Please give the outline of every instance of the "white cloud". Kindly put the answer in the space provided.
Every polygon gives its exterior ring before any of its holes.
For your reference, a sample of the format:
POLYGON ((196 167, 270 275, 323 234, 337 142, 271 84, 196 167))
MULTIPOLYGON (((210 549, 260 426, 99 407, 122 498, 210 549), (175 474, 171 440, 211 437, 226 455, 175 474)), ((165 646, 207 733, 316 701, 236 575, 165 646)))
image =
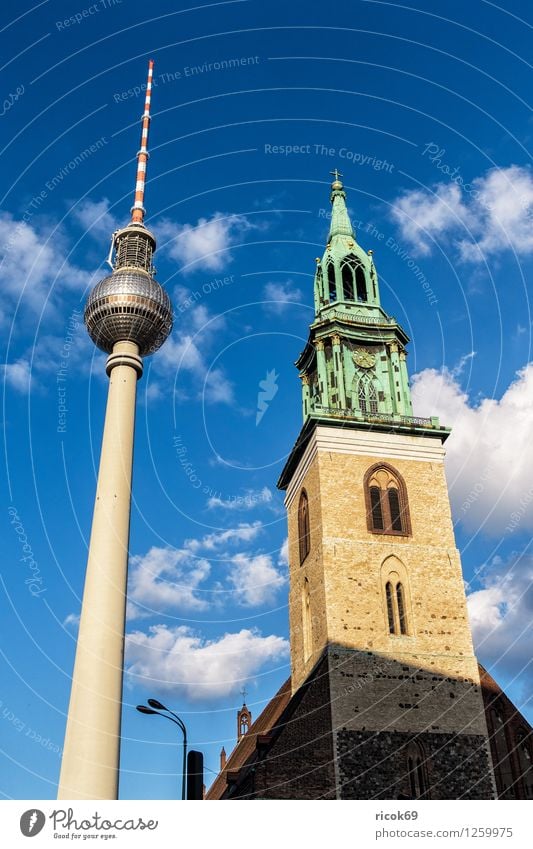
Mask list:
POLYGON ((278 564, 288 566, 289 560, 289 552, 288 537, 286 537, 281 547, 278 560, 278 564))
POLYGON ((506 168, 489 170, 462 190, 456 182, 436 184, 430 191, 417 189, 403 193, 394 203, 392 216, 400 228, 403 238, 412 245, 415 252, 427 255, 431 253, 434 243, 451 237, 457 246, 460 256, 466 262, 482 262, 487 258, 502 251, 511 249, 521 256, 533 253, 533 172, 528 168, 513 165, 506 168))
POLYGON ((275 313, 280 314, 284 312, 291 303, 301 303, 303 298, 302 291, 294 287, 292 279, 287 281, 278 283, 272 282, 267 283, 263 290, 263 298, 268 302, 264 304, 266 310, 275 313))
POLYGON ((158 354, 158 364, 163 367, 171 367, 179 372, 181 369, 205 377, 206 369, 202 355, 192 336, 179 334, 179 336, 174 335, 169 338, 161 349, 158 354))
POLYGON ((153 547, 144 555, 132 556, 130 562, 128 601, 128 619, 141 618, 166 610, 206 610, 213 601, 213 594, 219 595, 221 588, 220 583, 210 587, 205 585, 211 574, 211 566, 206 556, 216 557, 217 561, 233 562, 234 554, 222 550, 228 546, 251 542, 261 533, 262 523, 258 521, 252 523, 241 523, 237 527, 209 533, 200 538, 186 539, 182 548, 164 547, 153 547))
POLYGON ((153 402, 167 398, 162 386, 157 382, 152 379, 146 386, 144 395, 145 399, 149 402, 153 402))
POLYGON ((86 231, 99 240, 103 238, 106 240, 110 239, 111 235, 118 227, 119 223, 109 211, 109 202, 107 198, 104 198, 100 201, 96 202, 89 199, 85 199, 72 208, 72 215, 82 226, 86 231))
POLYGON ((233 385, 224 373, 222 369, 218 368, 210 370, 205 379, 203 390, 203 396, 207 403, 213 404, 217 403, 232 404, 234 401, 234 394, 233 385))
POLYGON ((499 674, 508 679, 516 678, 529 696, 531 690, 533 647, 533 557, 513 555, 506 563, 496 557, 481 582, 482 588, 470 593, 467 598, 469 617, 476 651, 484 665, 494 666, 499 674))
POLYGON ((63 622, 63 627, 72 627, 73 629, 77 629, 79 625, 80 621, 80 614, 69 613, 66 617, 63 622))
POLYGON ((467 528, 496 535, 533 529, 533 484, 531 478, 533 463, 533 442, 531 435, 533 416, 533 362, 520 371, 499 400, 487 398, 474 405, 451 372, 426 369, 412 378, 412 396, 416 415, 424 416, 439 415, 442 424, 453 427, 452 433, 446 443, 447 457, 447 472, 455 517, 462 520, 467 528))
POLYGON ((185 548, 192 552, 196 552, 201 550, 208 551, 213 551, 222 546, 238 542, 249 542, 256 538, 258 534, 262 531, 262 524, 259 520, 253 523, 240 523, 237 527, 210 533, 205 535, 199 539, 189 539, 185 541, 185 548))
POLYGON ((29 389, 31 376, 29 362, 25 359, 20 359, 12 363, 8 363, 1 366, 4 374, 5 382, 14 389, 21 393, 27 393, 29 389))
POLYGON ((234 588, 237 602, 246 606, 258 606, 273 602, 277 592, 286 582, 286 576, 279 571, 268 554, 248 555, 240 552, 232 558, 232 567, 229 574, 229 582, 234 588))
POLYGON ((225 499, 218 496, 213 496, 208 499, 207 504, 207 509, 222 509, 232 511, 245 511, 273 503, 273 495, 272 490, 265 486, 261 489, 247 489, 243 495, 225 499))
POLYGON ((216 639, 208 640, 185 626, 170 628, 156 624, 146 633, 135 631, 126 637, 126 668, 129 678, 137 683, 158 687, 172 693, 185 696, 194 701, 223 698, 238 690, 244 682, 250 680, 267 664, 284 660, 288 656, 289 646, 287 640, 275 635, 263 636, 257 631, 244 629, 237 633, 227 633, 216 639))
POLYGON ((459 187, 455 184, 446 184, 442 183, 434 187, 433 192, 425 190, 417 190, 407 191, 395 201, 392 210, 392 216, 400 228, 403 238, 412 244, 416 252, 426 255, 431 253, 434 239, 453 228, 460 228, 462 222, 468 220, 468 212, 463 203, 459 187))
POLYGON ((474 203, 476 220, 474 232, 477 236, 477 246, 479 253, 472 254, 469 240, 462 240, 460 246, 463 259, 477 261, 483 257, 510 248, 514 249, 517 253, 527 255, 533 253, 533 176, 530 169, 515 166, 504 169, 492 169, 484 176, 473 181, 474 190, 479 193, 474 203))
POLYGON ((128 611, 130 618, 170 609, 202 610, 208 607, 208 601, 198 593, 210 574, 210 564, 206 559, 195 557, 190 550, 156 547, 152 547, 145 556, 132 556, 131 561, 128 598, 131 603, 128 611))
POLYGON ((245 215, 226 214, 215 212, 210 219, 200 218, 196 225, 187 224, 179 225, 167 219, 158 222, 157 229, 161 249, 166 250, 171 258, 183 263, 182 272, 189 272, 201 270, 217 271, 225 267, 232 260, 230 248, 241 241, 246 233, 253 229, 257 229, 258 225, 251 223, 245 215))
POLYGON ((206 360, 205 352, 224 325, 223 317, 212 317, 202 304, 187 311, 188 326, 196 330, 196 334, 173 334, 163 346, 154 362, 154 370, 160 374, 171 375, 175 382, 182 382, 179 378, 181 371, 188 373, 192 378, 198 398, 202 398, 208 403, 223 403, 230 404, 234 402, 233 385, 221 368, 210 369, 206 360))
POLYGON ((65 258, 68 252, 61 232, 56 230, 52 236, 52 227, 28 223, 22 219, 18 220, 8 213, 0 213, 0 225, 3 241, 0 247, 0 293, 2 300, 12 306, 21 295, 22 303, 34 311, 40 311, 47 295, 66 290, 83 290, 91 281, 92 275, 70 264, 65 258))

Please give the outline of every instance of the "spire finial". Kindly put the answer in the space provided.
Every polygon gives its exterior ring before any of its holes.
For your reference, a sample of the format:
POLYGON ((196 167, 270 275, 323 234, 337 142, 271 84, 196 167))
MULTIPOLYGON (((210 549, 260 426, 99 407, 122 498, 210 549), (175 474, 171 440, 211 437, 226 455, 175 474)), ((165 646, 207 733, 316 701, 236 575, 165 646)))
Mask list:
POLYGON ((331 186, 332 190, 338 190, 343 188, 342 182, 338 179, 344 175, 336 168, 329 174, 335 178, 331 186))
POLYGON ((243 686, 240 692, 242 692, 241 693, 243 697, 243 705, 247 704, 246 703, 245 699, 246 699, 247 692, 245 686, 243 686))
POLYGON ((143 224, 145 212, 144 203, 144 197, 146 174, 147 161, 149 156, 148 151, 148 140, 150 120, 151 93, 154 61, 149 59, 148 68, 148 73, 144 111, 142 117, 142 127, 140 148, 137 155, 137 173, 134 204, 131 210, 132 215, 131 219, 132 223, 143 224))

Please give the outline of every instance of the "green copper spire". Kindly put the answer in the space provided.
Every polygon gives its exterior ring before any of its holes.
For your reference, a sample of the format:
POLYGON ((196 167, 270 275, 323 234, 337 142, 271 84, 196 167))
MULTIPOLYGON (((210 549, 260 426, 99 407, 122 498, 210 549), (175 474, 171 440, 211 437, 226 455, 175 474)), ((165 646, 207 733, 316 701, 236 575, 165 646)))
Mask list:
POLYGON ((310 327, 309 341, 296 363, 302 383, 303 414, 305 423, 315 419, 342 419, 343 423, 359 427, 438 428, 438 419, 419 420, 413 418, 408 372, 406 364, 408 336, 394 318, 388 315, 381 306, 378 279, 372 251, 366 252, 358 243, 347 211, 346 196, 339 171, 335 169, 330 198, 332 205, 331 224, 323 257, 317 258, 314 284, 315 318, 310 327))
POLYGON ((346 205, 346 195, 343 188, 343 185, 339 179, 343 175, 336 169, 331 173, 334 178, 331 188, 331 194, 330 199, 332 204, 331 223, 328 240, 329 243, 336 236, 340 235, 355 238, 355 236, 346 205))
POLYGON ((372 258, 371 251, 367 254, 358 243, 348 213, 344 188, 340 179, 341 173, 336 168, 332 173, 334 180, 331 186, 330 198, 332 206, 331 221, 326 248, 322 260, 318 259, 315 280, 315 309, 317 316, 342 304, 353 310, 356 305, 368 312, 377 314, 381 313, 377 275, 372 258))

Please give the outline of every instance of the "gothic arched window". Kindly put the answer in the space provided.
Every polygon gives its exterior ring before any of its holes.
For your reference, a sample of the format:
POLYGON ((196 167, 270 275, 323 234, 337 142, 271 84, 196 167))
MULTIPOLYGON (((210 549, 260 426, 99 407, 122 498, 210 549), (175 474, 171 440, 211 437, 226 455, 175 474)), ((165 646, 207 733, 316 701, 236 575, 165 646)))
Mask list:
POLYGON ((343 298, 346 300, 354 300, 354 271, 353 267, 350 263, 346 262, 341 266, 341 271, 343 291, 343 298))
POLYGON ((388 580, 385 587, 386 595, 386 602, 388 622, 389 629, 389 633, 394 634, 395 632, 394 604, 393 589, 392 583, 388 580))
POLYGON ((337 298, 335 272, 334 264, 330 262, 328 265, 328 283, 329 301, 333 302, 337 300, 337 298))
POLYGON ((515 795, 514 785, 516 777, 513 773, 513 767, 510 756, 506 725, 500 705, 496 705, 491 708, 490 712, 491 738, 490 738, 494 770, 497 778, 498 794, 500 798, 513 798, 515 795))
POLYGON ((383 561, 380 572, 380 584, 383 595, 383 608, 386 627, 390 635, 410 635, 414 634, 409 587, 409 573, 403 562, 394 555, 390 555, 383 561))
POLYGON ((351 254, 344 258, 341 268, 341 276, 343 291, 343 300, 356 300, 359 302, 367 302, 368 296, 365 273, 364 269, 355 255, 351 254))
POLYGON ((428 798, 428 783, 426 775, 425 761, 422 749, 418 743, 414 741, 408 745, 407 754, 407 759, 408 781, 410 798, 414 799, 423 798, 428 798))
POLYGON ((404 587, 400 579, 398 572, 392 571, 387 577, 385 585, 385 599, 388 630, 390 635, 407 635, 409 632, 408 627, 407 604, 404 587))
POLYGON ((404 589, 402 583, 398 582, 396 586, 396 602, 397 608, 399 629, 401 634, 407 634, 407 622, 404 589))
POLYGON ((298 533, 299 545, 300 565, 304 561, 308 554, 310 549, 310 536, 309 513, 309 508, 307 495, 305 490, 302 490, 298 508, 298 533))
POLYGON ((406 485, 397 471, 387 464, 378 464, 367 471, 364 482, 364 486, 367 509, 367 522, 368 530, 374 533, 378 533, 402 535, 410 535, 411 531, 406 485))
POLYGON ((367 302, 368 298, 365 274, 362 266, 358 265, 355 270, 357 298, 358 302, 367 302))
POLYGON ((359 379, 357 386, 357 390, 358 404, 361 411, 364 414, 376 415, 378 412, 378 399, 376 389, 373 381, 368 376, 364 376, 359 379))

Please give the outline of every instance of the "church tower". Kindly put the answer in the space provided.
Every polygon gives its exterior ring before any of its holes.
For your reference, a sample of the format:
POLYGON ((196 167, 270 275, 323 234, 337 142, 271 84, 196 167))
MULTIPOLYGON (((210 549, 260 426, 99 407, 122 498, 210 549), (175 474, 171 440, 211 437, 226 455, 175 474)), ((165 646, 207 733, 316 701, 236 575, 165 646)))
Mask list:
POLYGON ((381 306, 378 275, 371 253, 359 245, 348 214, 344 188, 336 171, 331 188, 331 225, 323 257, 317 261, 314 283, 315 316, 305 348, 296 362, 302 386, 303 427, 277 485, 286 492, 289 535, 291 678, 292 700, 319 687, 324 691, 320 709, 328 703, 334 788, 329 795, 339 798, 494 798, 495 791, 478 667, 469 628, 459 552, 456 548, 445 474, 443 445, 450 431, 437 420, 413 417, 407 366, 407 333, 381 306))
POLYGON ((453 799, 531 798, 531 727, 476 661, 469 627, 460 558, 455 542, 444 465, 444 444, 450 432, 435 418, 413 417, 407 366, 407 334, 381 305, 378 276, 372 255, 359 245, 348 214, 343 186, 336 170, 331 188, 331 224, 324 254, 317 262, 314 284, 315 313, 306 346, 296 362, 302 385, 303 426, 277 483, 286 493, 289 546, 291 675, 250 726, 238 727, 238 742, 231 754, 221 756, 221 771, 207 793, 206 799, 453 799))

